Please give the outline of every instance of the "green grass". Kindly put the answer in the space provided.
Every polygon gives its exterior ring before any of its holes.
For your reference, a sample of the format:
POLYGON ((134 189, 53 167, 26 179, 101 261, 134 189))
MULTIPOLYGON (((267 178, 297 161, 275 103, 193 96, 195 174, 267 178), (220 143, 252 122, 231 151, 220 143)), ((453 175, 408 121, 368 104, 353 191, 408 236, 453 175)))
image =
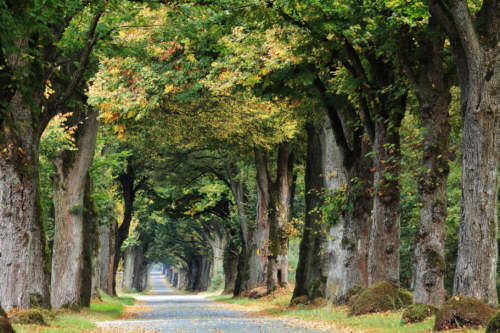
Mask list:
POLYGON ((96 328, 95 321, 114 320, 120 318, 126 306, 134 305, 134 298, 127 296, 122 296, 114 298, 102 293, 101 294, 102 301, 97 300, 92 302, 89 308, 83 309, 79 312, 67 310, 59 311, 54 311, 52 316, 44 316, 49 326, 29 325, 17 324, 13 325, 16 332, 21 333, 37 332, 50 333, 77 333, 94 329, 96 328))
MULTIPOLYGON (((213 296, 208 298, 214 301, 249 307, 256 309, 272 316, 287 317, 292 317, 307 321, 313 321, 317 323, 332 324, 337 325, 341 328, 345 328, 346 333, 351 330, 371 332, 403 333, 410 332, 432 332, 434 321, 433 317, 420 323, 406 324, 401 322, 402 311, 395 311, 357 316, 348 316, 348 308, 344 306, 327 306, 316 308, 312 308, 301 305, 291 308, 289 307, 291 295, 287 294, 273 298, 253 299, 238 297, 234 298, 229 295, 213 296)), ((484 332, 484 329, 480 330, 464 330, 459 332, 466 332, 475 333, 484 332)))

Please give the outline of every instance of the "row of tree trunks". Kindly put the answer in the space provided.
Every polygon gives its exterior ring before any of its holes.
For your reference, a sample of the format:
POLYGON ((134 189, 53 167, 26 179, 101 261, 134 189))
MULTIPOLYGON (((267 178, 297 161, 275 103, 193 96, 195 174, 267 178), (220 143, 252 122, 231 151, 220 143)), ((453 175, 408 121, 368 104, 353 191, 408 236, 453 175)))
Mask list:
POLYGON ((77 307, 88 303, 87 297, 82 294, 86 288, 90 291, 90 286, 83 286, 86 282, 91 280, 89 275, 90 261, 90 255, 85 247, 93 243, 83 238, 90 234, 83 231, 96 233, 93 223, 94 217, 90 212, 94 210, 88 193, 87 206, 85 200, 86 192, 90 192, 88 170, 93 158, 98 126, 97 117, 97 112, 90 109, 87 114, 82 111, 74 111, 70 125, 84 122, 75 132, 77 150, 62 151, 53 159, 54 169, 54 192, 55 224, 52 267, 51 290, 51 306, 56 309, 64 307, 77 307))
POLYGON ((188 264, 187 281, 187 290, 194 292, 205 291, 208 289, 210 281, 210 277, 211 261, 202 255, 197 254, 191 257, 188 264))

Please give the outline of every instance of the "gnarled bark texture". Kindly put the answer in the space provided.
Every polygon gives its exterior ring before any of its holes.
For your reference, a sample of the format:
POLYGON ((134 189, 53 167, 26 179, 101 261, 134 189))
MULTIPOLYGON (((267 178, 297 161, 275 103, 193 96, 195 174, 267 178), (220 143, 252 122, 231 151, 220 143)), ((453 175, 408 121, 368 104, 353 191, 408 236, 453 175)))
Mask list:
POLYGON ((336 189, 346 181, 347 185, 345 196, 346 212, 340 212, 340 221, 329 230, 329 241, 328 246, 329 262, 326 293, 326 297, 334 303, 343 303, 347 301, 345 294, 354 286, 366 287, 368 283, 368 254, 371 223, 371 211, 373 204, 371 192, 373 177, 371 170, 373 163, 366 155, 371 149, 372 134, 370 117, 363 117, 363 127, 351 125, 359 121, 359 117, 345 97, 338 95, 331 95, 318 77, 315 81, 315 87, 321 96, 328 115, 329 122, 325 123, 323 138, 324 142, 323 146, 325 183, 329 189, 336 189), (370 141, 366 140, 366 136, 370 136, 370 141), (333 134, 335 142, 331 143, 333 134))
POLYGON ((420 46, 418 50, 418 74, 414 74, 409 63, 406 50, 401 52, 401 58, 410 81, 414 89, 419 105, 419 111, 422 121, 422 125, 425 130, 423 138, 424 142, 422 168, 418 181, 419 199, 421 204, 420 213, 420 226, 415 243, 415 257, 414 302, 439 306, 446 300, 446 291, 444 287, 445 265, 445 248, 447 205, 446 188, 447 179, 449 172, 449 152, 448 139, 450 128, 448 121, 448 110, 451 100, 450 87, 452 81, 448 79, 443 56, 444 36, 438 28, 435 17, 431 17, 429 21, 429 32, 418 42, 420 46))
MULTIPOLYGON (((399 184, 400 162, 401 155, 400 150, 400 144, 399 129, 404 112, 405 98, 401 96, 399 106, 397 101, 382 101, 379 106, 379 117, 375 122, 375 127, 373 149, 375 153, 374 195, 372 216, 373 220, 370 233, 370 239, 368 255, 368 284, 371 285, 380 281, 385 280, 399 286, 399 259, 400 237, 400 188, 399 184)), ((393 98, 392 96, 380 96, 383 100, 393 98)))
POLYGON ((41 209, 38 194, 38 159, 39 137, 36 127, 36 122, 30 108, 23 103, 21 94, 17 92, 12 98, 10 105, 12 119, 3 120, 0 125, 2 147, 7 147, 4 151, 0 152, 0 240, 0 305, 7 310, 14 308, 27 308, 34 305, 48 306, 49 300, 49 284, 50 265, 43 224, 41 217, 41 209))
POLYGON ((445 0, 444 3, 433 0, 428 0, 431 14, 436 17, 450 40, 458 71, 461 91, 462 133, 462 190, 459 235, 458 254, 454 282, 453 293, 477 298, 493 305, 498 304, 496 285, 498 214, 497 207, 498 193, 498 167, 499 161, 496 135, 499 118, 500 55, 498 43, 500 42, 500 8, 497 0, 485 0, 475 19, 471 17, 467 0, 445 0))
POLYGON ((89 110, 86 120, 84 114, 74 114, 75 122, 85 119, 76 132, 76 141, 77 151, 62 151, 53 161, 55 170, 54 177, 54 193, 55 223, 51 286, 51 304, 53 308, 76 307, 88 302, 82 299, 82 287, 87 280, 83 279, 84 270, 88 269, 88 253, 85 248, 89 242, 85 243, 85 234, 86 224, 92 223, 85 211, 87 208, 84 201, 85 191, 88 181, 88 170, 93 157, 98 124, 97 119, 97 112, 89 110))
POLYGON ((291 208, 293 177, 293 157, 290 151, 287 143, 283 143, 278 146, 277 167, 275 181, 271 183, 269 173, 266 166, 267 182, 260 183, 261 190, 266 192, 269 197, 269 203, 270 218, 267 277, 267 287, 268 291, 272 291, 279 287, 286 287, 288 283, 288 256, 289 232, 289 222, 291 215, 291 208), (264 183, 268 183, 268 190, 263 187, 264 183))

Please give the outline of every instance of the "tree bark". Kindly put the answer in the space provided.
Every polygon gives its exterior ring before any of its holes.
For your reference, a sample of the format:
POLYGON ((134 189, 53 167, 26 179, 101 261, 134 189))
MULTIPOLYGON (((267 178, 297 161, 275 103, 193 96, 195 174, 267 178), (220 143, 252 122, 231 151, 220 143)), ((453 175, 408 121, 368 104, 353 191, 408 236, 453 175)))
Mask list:
MULTIPOLYGON (((133 212, 133 205, 135 198, 135 194, 139 187, 134 185, 136 177, 134 169, 132 165, 132 159, 130 156, 127 160, 127 166, 125 172, 119 175, 118 179, 121 185, 124 202, 124 216, 121 225, 116 229, 115 240, 115 244, 113 266, 113 276, 116 276, 117 269, 122 255, 121 248, 129 233, 133 212)), ((116 296, 116 281, 114 278, 113 283, 113 295, 116 296)))
POLYGON ((414 73, 408 60, 409 45, 401 45, 400 57, 408 78, 414 89, 419 105, 419 111, 422 121, 422 125, 425 130, 423 139, 424 143, 422 165, 422 170, 418 180, 419 199, 421 204, 420 215, 420 226, 415 244, 414 302, 439 306, 446 300, 446 291, 444 286, 445 268, 445 245, 447 206, 446 185, 449 172, 449 151, 448 138, 450 130, 448 119, 448 110, 451 100, 450 87, 452 82, 449 74, 445 68, 444 55, 444 36, 440 30, 435 17, 430 17, 428 29, 422 40, 418 40, 417 59, 417 74, 414 73))
MULTIPOLYGON (((393 102, 381 101, 379 113, 385 115, 375 120, 375 132, 373 148, 375 154, 374 167, 375 165, 374 184, 375 194, 373 204, 373 221, 371 229, 368 256, 368 285, 384 280, 388 281, 399 287, 399 259, 400 237, 400 188, 399 183, 400 163, 401 159, 399 129, 404 112, 405 98, 401 97, 399 105, 393 102)), ((379 96, 383 99, 390 99, 392 96, 379 96)))
POLYGON ((462 132, 462 188, 458 252, 454 282, 453 293, 477 298, 493 305, 498 304, 496 285, 498 214, 497 210, 498 190, 498 141, 496 137, 498 130, 500 97, 498 93, 500 82, 500 54, 498 44, 500 40, 500 18, 498 0, 484 0, 475 20, 472 17, 466 0, 445 0, 444 4, 434 0, 428 0, 430 11, 437 19, 450 41, 457 66, 461 92, 462 132))
POLYGON ((87 302, 82 299, 83 276, 85 262, 84 235, 85 225, 92 222, 85 219, 85 204, 84 199, 85 191, 88 181, 88 169, 93 159, 98 124, 96 111, 89 110, 86 120, 84 115, 76 112, 73 116, 76 124, 80 121, 85 121, 76 134, 76 145, 78 149, 74 151, 62 151, 53 161, 55 170, 54 177, 54 193, 55 223, 51 286, 51 304, 53 308, 58 309, 64 307, 78 307, 87 302))
POLYGON ((89 307, 92 298, 99 298, 98 288, 99 286, 99 260, 98 256, 99 248, 99 233, 98 226, 99 222, 95 204, 91 195, 92 193, 92 184, 89 171, 87 171, 87 179, 84 200, 84 205, 85 209, 84 214, 84 225, 83 236, 84 236, 82 280, 81 301, 82 306, 89 307))
POLYGON ((371 150, 371 122, 369 118, 362 117, 363 127, 352 125, 361 120, 345 96, 329 94, 327 89, 318 77, 315 82, 315 86, 323 101, 326 109, 329 121, 324 127, 326 132, 323 136, 325 141, 323 151, 325 167, 325 182, 330 189, 337 189, 347 178, 347 186, 345 196, 345 202, 346 212, 340 212, 341 223, 337 224, 329 230, 330 241, 328 242, 329 264, 326 291, 326 297, 338 304, 348 301, 345 296, 350 289, 355 286, 368 287, 368 254, 371 224, 371 210, 373 206, 371 191, 373 185, 372 160, 366 156, 371 150), (328 144, 333 134, 336 143, 328 144), (366 136, 370 136, 370 141, 366 140, 366 136))
POLYGON ((254 288, 265 281, 267 269, 269 234, 269 225, 268 202, 259 188, 257 194, 257 212, 256 219, 257 219, 255 227, 251 229, 250 235, 251 235, 248 252, 248 257, 246 258, 248 261, 248 279, 246 282, 246 291, 254 288))
POLYGON ((286 287, 288 283, 288 256, 289 232, 289 222, 291 215, 290 211, 291 207, 293 178, 293 157, 289 150, 288 143, 281 143, 278 148, 277 173, 275 182, 270 184, 269 192, 270 196, 270 203, 269 207, 270 213, 269 249, 267 275, 267 286, 268 292, 272 291, 279 287, 286 287))
POLYGON ((113 275, 115 243, 116 227, 116 221, 113 220, 109 221, 105 221, 108 223, 101 227, 99 235, 100 247, 100 280, 100 289, 109 295, 113 295, 113 281, 115 280, 115 276, 113 275))
POLYGON ((139 254, 138 247, 134 246, 135 247, 127 247, 124 252, 123 268, 123 272, 121 284, 121 288, 125 291, 134 289, 134 278, 136 271, 136 263, 137 259, 136 258, 139 254))
POLYGON ((225 281, 223 294, 233 294, 235 289, 238 272, 239 255, 237 246, 236 246, 235 242, 230 239, 229 244, 226 249, 224 253, 224 273, 225 281))
POLYGON ((306 124, 307 136, 307 149, 305 183, 305 200, 306 204, 305 213, 305 223, 299 251, 299 260, 296 275, 296 282, 294 290, 293 298, 299 297, 305 295, 311 301, 318 297, 325 298, 328 266, 327 239, 327 232, 328 226, 324 221, 319 209, 323 203, 322 194, 325 188, 325 175, 330 174, 325 172, 324 155, 325 157, 325 145, 335 143, 330 141, 322 140, 323 130, 323 126, 313 123, 306 124))
POLYGON ((14 308, 26 308, 39 305, 46 307, 49 303, 49 289, 50 261, 45 236, 38 193, 38 159, 39 135, 35 127, 35 120, 31 111, 22 101, 23 97, 17 91, 10 102, 11 116, 9 123, 5 120, 0 123, 2 135, 0 139, 1 147, 7 147, 0 154, 0 265, 0 282, 0 305, 7 310, 14 308))

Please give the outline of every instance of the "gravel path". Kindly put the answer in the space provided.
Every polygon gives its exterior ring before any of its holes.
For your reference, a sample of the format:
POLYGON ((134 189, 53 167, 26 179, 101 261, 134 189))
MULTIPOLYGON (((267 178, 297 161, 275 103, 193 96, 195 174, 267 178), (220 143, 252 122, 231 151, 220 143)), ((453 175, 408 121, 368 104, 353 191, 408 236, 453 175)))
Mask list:
POLYGON ((178 294, 166 286, 163 275, 156 273, 151 274, 152 290, 148 296, 137 296, 137 300, 150 309, 140 312, 134 320, 99 322, 98 326, 102 329, 116 331, 135 332, 139 331, 187 333, 223 332, 232 333, 250 333, 254 332, 265 333, 285 332, 294 333, 319 333, 325 331, 312 330, 305 328, 292 326, 284 320, 258 317, 247 317, 245 312, 221 307, 216 303, 206 299, 202 296, 178 294))

